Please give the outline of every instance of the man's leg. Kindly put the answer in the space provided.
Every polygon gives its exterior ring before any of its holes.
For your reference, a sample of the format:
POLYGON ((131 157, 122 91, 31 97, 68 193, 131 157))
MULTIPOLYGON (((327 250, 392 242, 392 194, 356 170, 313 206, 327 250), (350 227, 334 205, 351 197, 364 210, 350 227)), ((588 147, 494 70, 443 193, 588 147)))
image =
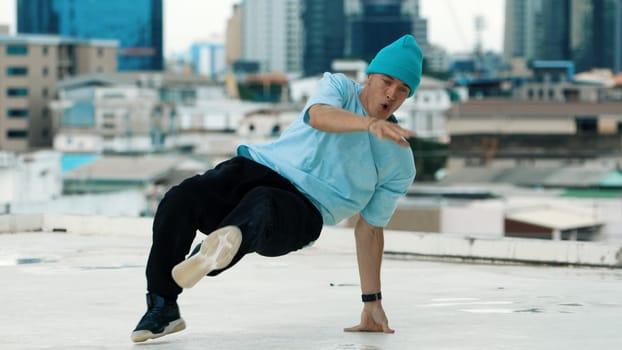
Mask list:
POLYGON ((236 157, 219 165, 203 174, 189 178, 169 190, 159 204, 153 223, 153 241, 146 269, 148 290, 168 298, 175 298, 183 290, 171 279, 171 270, 175 265, 184 260, 189 251, 197 230, 209 234, 217 229, 226 225, 223 221, 248 193, 258 186, 264 185, 278 188, 292 185, 273 171, 253 161, 240 157, 236 157))
POLYGON ((258 187, 247 194, 240 203, 223 221, 223 225, 235 225, 241 228, 244 239, 253 243, 252 251, 264 256, 273 257, 280 256, 299 249, 318 239, 322 228, 322 219, 320 213, 310 201, 299 192, 276 188, 264 187, 258 187))
MULTIPOLYGON (((241 246, 233 254, 233 260, 223 268, 211 271, 209 275, 215 275, 239 261, 246 254, 256 251, 261 254, 271 256, 281 255, 297 249, 316 239, 322 227, 321 217, 316 208, 285 179, 273 171, 253 161, 240 157, 236 157, 203 174, 188 179, 171 189, 160 203, 154 219, 153 240, 146 271, 148 288, 148 309, 131 336, 134 341, 142 341, 182 330, 186 324, 172 326, 181 319, 176 302, 177 296, 183 290, 171 277, 171 271, 176 264, 183 260, 191 245, 197 229, 206 234, 224 226, 234 225, 243 230, 241 246), (280 245, 272 246, 274 239, 280 235, 285 239, 289 228, 294 226, 294 235, 299 234, 297 239, 276 240, 280 245), (264 202, 263 206, 254 207, 255 199, 264 202), (267 190, 279 190, 269 195, 261 194, 267 190), (164 315, 165 319, 160 320, 158 315, 164 315)), ((219 251, 205 248, 203 252, 219 251)))
POLYGON ((171 268, 184 259, 194 239, 197 229, 208 232, 214 229, 237 203, 247 190, 240 185, 252 181, 253 171, 248 170, 250 161, 234 158, 205 173, 187 179, 167 192, 158 207, 153 224, 153 241, 146 269, 147 283, 147 311, 132 333, 132 341, 140 342, 185 329, 185 325, 176 302, 177 296, 182 290, 171 277, 171 268))
MULTIPOLYGON (((242 236, 241 244, 230 263, 225 267, 206 271, 210 276, 214 276, 231 267, 241 260, 244 255, 255 252, 261 255, 273 257, 283 255, 302 248, 318 238, 322 228, 322 220, 321 215, 308 199, 290 185, 279 188, 260 186, 250 191, 221 223, 222 228, 238 228, 242 236)), ((190 258, 178 265, 193 265, 190 258)), ((218 229, 217 233, 230 232, 225 229, 218 229)), ((198 253, 198 247, 194 251, 198 253)))

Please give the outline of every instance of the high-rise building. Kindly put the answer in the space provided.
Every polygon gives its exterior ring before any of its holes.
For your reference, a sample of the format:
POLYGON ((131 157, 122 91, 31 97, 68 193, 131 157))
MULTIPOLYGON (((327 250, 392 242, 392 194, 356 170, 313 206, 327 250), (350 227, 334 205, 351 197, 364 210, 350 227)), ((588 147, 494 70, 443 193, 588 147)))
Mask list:
POLYGON ((302 14, 304 29, 304 45, 303 64, 304 76, 311 76, 331 70, 331 64, 335 59, 344 58, 345 34, 346 25, 345 20, 344 4, 343 0, 304 0, 302 14))
POLYGON ((617 72, 621 67, 620 49, 622 45, 622 31, 620 22, 622 21, 622 0, 506 0, 506 12, 504 54, 506 61, 518 57, 528 60, 573 60, 579 72, 593 68, 610 68, 617 72))
POLYGON ((579 71, 587 70, 594 67, 599 68, 608 67, 613 69, 617 66, 617 71, 619 71, 621 61, 616 56, 616 50, 619 50, 622 43, 620 36, 620 29, 616 26, 616 22, 619 22, 621 13, 619 0, 603 0, 599 1, 585 0, 572 0, 571 4, 572 8, 572 14, 570 27, 571 35, 571 44, 570 48, 576 65, 579 71))
POLYGON ((541 11, 542 21, 538 24, 540 28, 536 37, 540 45, 537 50, 538 59, 551 60, 566 60, 571 59, 571 54, 569 48, 570 35, 569 30, 570 5, 568 0, 546 0, 541 3, 541 11))
POLYGON ((0 150, 23 151, 51 146, 55 127, 48 104, 56 94, 57 81, 70 76, 89 73, 112 73, 116 71, 117 57, 117 43, 113 41, 68 39, 55 36, 27 35, 6 36, 0 35, 0 150))
POLYGON ((412 34, 416 39, 418 43, 422 48, 425 55, 426 48, 430 44, 428 40, 428 19, 420 17, 420 0, 403 0, 401 13, 412 18, 413 24, 412 34))
POLYGON ((371 60, 380 49, 405 34, 412 34, 414 26, 413 22, 415 18, 412 12, 413 10, 405 11, 404 3, 412 3, 412 0, 371 0, 347 0, 346 5, 347 25, 346 30, 346 46, 345 53, 347 57, 361 58, 367 60, 371 60))
POLYGON ((58 16, 54 8, 54 1, 46 0, 17 0, 17 33, 38 34, 51 34, 58 33, 58 16))
POLYGON ((199 42, 201 43, 196 43, 191 46, 191 59, 194 72, 197 74, 220 80, 224 78, 226 70, 225 51, 224 45, 222 43, 212 42, 199 42))
POLYGON ((302 37, 301 5, 299 0, 243 0, 241 4, 242 20, 242 59, 246 61, 257 61, 262 72, 280 72, 292 75, 300 75, 302 71, 302 54, 303 50, 302 37))
POLYGON ((569 35, 568 26, 569 5, 567 0, 506 0, 505 21, 504 56, 507 61, 513 58, 536 59, 552 59, 557 60, 569 59, 568 42, 569 35))
POLYGON ((231 16, 227 21, 225 39, 225 54, 227 67, 230 69, 234 62, 242 57, 242 42, 241 38, 242 32, 242 21, 241 6, 238 4, 233 4, 233 12, 231 16))
POLYGON ((54 34, 82 39, 113 39, 119 41, 118 62, 118 69, 122 71, 141 70, 160 70, 164 69, 163 48, 163 0, 116 0, 94 1, 56 0, 17 0, 17 32, 21 34, 54 34))

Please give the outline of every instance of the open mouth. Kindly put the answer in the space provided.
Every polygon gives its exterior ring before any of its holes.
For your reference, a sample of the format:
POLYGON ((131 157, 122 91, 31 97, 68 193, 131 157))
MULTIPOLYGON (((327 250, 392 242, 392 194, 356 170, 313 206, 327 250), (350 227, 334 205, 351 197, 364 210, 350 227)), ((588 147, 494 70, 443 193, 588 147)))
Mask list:
POLYGON ((380 105, 382 106, 382 107, 385 111, 389 109, 389 105, 385 103, 384 103, 380 105))

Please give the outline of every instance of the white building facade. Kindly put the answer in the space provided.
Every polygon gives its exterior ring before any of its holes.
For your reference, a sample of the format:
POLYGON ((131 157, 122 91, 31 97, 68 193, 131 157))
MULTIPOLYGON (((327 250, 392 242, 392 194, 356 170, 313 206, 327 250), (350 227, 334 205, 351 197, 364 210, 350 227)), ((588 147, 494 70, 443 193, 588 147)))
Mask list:
POLYGON ((241 3, 242 9, 242 59, 259 62, 261 72, 282 72, 289 76, 299 76, 302 71, 303 40, 301 14, 301 5, 299 0, 245 0, 241 3))
POLYGON ((26 153, 18 155, 13 153, 0 152, 0 213, 5 213, 12 212, 16 205, 34 203, 46 201, 59 197, 62 193, 62 182, 61 157, 60 153, 51 151, 39 151, 32 153, 26 153))
POLYGON ((57 127, 57 132, 54 138, 54 149, 65 152, 77 153, 88 152, 100 153, 107 147, 117 150, 125 148, 130 150, 137 147, 129 142, 137 137, 145 140, 143 148, 149 149, 159 145, 157 138, 158 134, 162 134, 174 127, 171 115, 171 107, 160 103, 157 90, 150 88, 143 88, 129 85, 127 86, 99 87, 84 87, 60 92, 59 100, 54 103, 55 116, 57 127))
POLYGON ((449 136, 447 128, 447 120, 446 113, 451 107, 451 102, 449 94, 446 90, 443 82, 438 80, 426 77, 422 77, 421 83, 412 98, 407 99, 404 103, 395 113, 396 117, 404 127, 415 132, 417 137, 446 143, 449 142, 449 136))

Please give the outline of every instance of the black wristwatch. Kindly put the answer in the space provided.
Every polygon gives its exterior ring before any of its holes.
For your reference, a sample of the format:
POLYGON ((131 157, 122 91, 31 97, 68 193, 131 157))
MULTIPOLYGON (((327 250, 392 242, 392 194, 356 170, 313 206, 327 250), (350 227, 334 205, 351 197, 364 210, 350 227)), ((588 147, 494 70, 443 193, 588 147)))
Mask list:
POLYGON ((365 302, 371 302, 379 300, 383 299, 382 298, 381 292, 377 292, 379 293, 369 294, 362 294, 362 301, 365 302))

